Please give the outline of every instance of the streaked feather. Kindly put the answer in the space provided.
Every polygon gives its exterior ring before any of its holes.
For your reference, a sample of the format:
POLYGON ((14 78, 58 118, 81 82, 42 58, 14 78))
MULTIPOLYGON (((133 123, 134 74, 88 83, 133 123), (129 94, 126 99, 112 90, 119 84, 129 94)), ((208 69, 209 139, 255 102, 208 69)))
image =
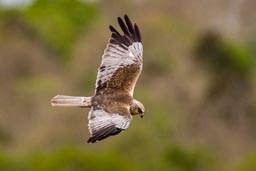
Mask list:
POLYGON ((133 26, 128 16, 124 15, 124 20, 118 16, 118 22, 124 34, 125 35, 121 35, 114 27, 110 25, 109 28, 112 33, 111 37, 102 57, 102 61, 98 71, 96 83, 96 89, 95 93, 98 94, 104 93, 105 88, 116 88, 120 89, 124 91, 128 91, 132 96, 133 94, 134 88, 137 80, 141 72, 142 68, 142 60, 143 46, 142 46, 140 33, 137 25, 135 24, 133 26), (116 84, 117 82, 115 77, 118 75, 119 76, 118 81, 122 86, 116 84), (127 81, 126 77, 129 77, 130 81, 127 81))

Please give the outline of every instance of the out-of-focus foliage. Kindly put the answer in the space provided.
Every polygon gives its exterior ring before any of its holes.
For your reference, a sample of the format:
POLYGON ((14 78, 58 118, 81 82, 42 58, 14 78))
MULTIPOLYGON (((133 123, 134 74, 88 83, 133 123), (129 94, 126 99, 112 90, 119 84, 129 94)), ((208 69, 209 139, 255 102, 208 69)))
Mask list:
POLYGON ((213 156, 205 150, 199 149, 187 149, 183 147, 173 145, 170 149, 166 150, 166 159, 171 171, 203 171, 208 170, 210 171, 215 169, 213 163, 217 163, 216 162, 213 156))
POLYGON ((245 158, 245 159, 242 163, 238 164, 238 166, 236 170, 237 171, 251 171, 256 170, 256 157, 255 152, 254 154, 250 154, 246 157, 245 158))
POLYGON ((0 144, 4 144, 8 143, 11 139, 10 134, 6 131, 8 130, 4 130, 6 129, 0 127, 0 144))
POLYGON ((71 1, 69 0, 53 0, 55 1, 47 0, 37 0, 30 6, 26 10, 22 11, 9 10, 2 12, 1 16, 9 18, 9 20, 17 19, 25 25, 26 23, 26 27, 32 31, 32 35, 42 40, 44 44, 48 46, 58 53, 59 57, 61 57, 63 62, 65 62, 69 59, 71 50, 74 46, 76 42, 75 41, 86 27, 89 27, 89 25, 96 17, 96 8, 94 4, 90 4, 84 3, 78 0, 71 1))
POLYGON ((26 156, 22 156, 12 157, 11 155, 3 154, 0 155, 0 169, 7 171, 46 171, 44 170, 53 171, 62 171, 73 170, 80 171, 89 170, 100 171, 104 170, 108 171, 115 170, 125 170, 123 171, 135 170, 133 171, 140 170, 138 165, 137 167, 132 163, 128 162, 128 160, 123 157, 116 157, 118 154, 114 152, 109 152, 102 154, 97 154, 76 148, 70 147, 68 148, 62 148, 58 150, 51 152, 45 152, 47 151, 41 152, 37 151, 26 156))
POLYGON ((218 33, 208 32, 201 38, 198 49, 197 50, 197 56, 200 57, 200 60, 205 61, 209 64, 208 66, 212 67, 216 72, 225 73, 235 74, 240 75, 245 75, 249 73, 255 65, 255 59, 251 57, 248 51, 244 47, 240 47, 240 46, 232 42, 228 41, 224 41, 218 33))
POLYGON ((77 0, 72 1, 68 0, 53 0, 55 1, 47 0, 38 0, 30 6, 24 13, 26 20, 29 24, 37 33, 44 41, 58 52, 66 57, 70 54, 70 49, 74 46, 76 38, 78 37, 82 30, 82 29, 87 27, 95 19, 96 13, 95 5, 91 4, 82 3, 81 1, 77 0))
MULTIPOLYGON (((151 167, 152 163, 145 163, 139 161, 137 162, 124 156, 120 155, 120 152, 114 151, 110 151, 99 154, 81 148, 69 147, 65 147, 57 150, 51 151, 36 151, 25 156, 24 155, 14 156, 8 154, 2 153, 0 156, 0 170, 12 171, 16 170, 23 171, 35 171, 33 170, 42 171, 46 170, 53 171, 59 171, 74 170, 78 171, 87 170, 92 170, 99 171, 104 170, 108 171, 113 170, 136 171, 143 170, 150 167, 152 171, 155 168, 151 167), (146 166, 142 166, 145 164, 146 166)), ((174 146, 166 150, 164 156, 158 156, 164 167, 166 164, 166 170, 179 171, 199 171, 207 169, 212 171, 214 168, 213 164, 214 158, 207 153, 208 152, 203 150, 187 149, 174 145, 174 146)))
POLYGON ((12 9, 0 8, 0 84, 0 171, 34 171, 47 170, 58 171, 101 170, 200 171, 224 171, 231 170, 240 171, 255 170, 255 157, 250 151, 255 151, 256 109, 255 28, 253 18, 255 11, 252 1, 242 0, 227 1, 217 0, 211 2, 172 0, 147 1, 113 0, 106 1, 78 0, 33 0, 30 5, 12 9), (87 125, 87 114, 90 109, 78 108, 54 108, 50 106, 50 98, 56 94, 77 95, 93 95, 97 70, 101 61, 101 57, 110 35, 107 25, 111 24, 118 28, 117 17, 127 13, 133 22, 136 22, 141 30, 143 41, 143 71, 138 81, 134 94, 135 98, 143 102, 146 108, 145 118, 141 119, 135 116, 129 130, 95 144, 86 144, 86 140, 89 136, 87 125), (61 65, 68 62, 68 65, 61 65))

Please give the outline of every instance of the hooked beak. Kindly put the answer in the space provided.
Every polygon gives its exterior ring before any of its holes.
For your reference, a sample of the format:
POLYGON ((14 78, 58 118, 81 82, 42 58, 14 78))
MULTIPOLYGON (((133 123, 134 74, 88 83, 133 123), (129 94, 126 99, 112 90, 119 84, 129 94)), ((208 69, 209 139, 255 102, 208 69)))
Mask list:
POLYGON ((144 113, 142 113, 138 115, 141 117, 139 118, 143 118, 144 117, 144 113))

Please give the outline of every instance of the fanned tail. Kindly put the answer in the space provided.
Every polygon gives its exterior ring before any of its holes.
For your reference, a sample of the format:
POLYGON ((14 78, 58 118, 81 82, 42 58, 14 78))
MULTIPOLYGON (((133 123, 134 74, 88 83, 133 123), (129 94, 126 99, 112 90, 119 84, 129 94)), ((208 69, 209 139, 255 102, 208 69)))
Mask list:
POLYGON ((92 97, 73 96, 59 95, 57 95, 51 99, 51 105, 54 106, 67 107, 71 106, 86 107, 91 107, 91 101, 92 97))

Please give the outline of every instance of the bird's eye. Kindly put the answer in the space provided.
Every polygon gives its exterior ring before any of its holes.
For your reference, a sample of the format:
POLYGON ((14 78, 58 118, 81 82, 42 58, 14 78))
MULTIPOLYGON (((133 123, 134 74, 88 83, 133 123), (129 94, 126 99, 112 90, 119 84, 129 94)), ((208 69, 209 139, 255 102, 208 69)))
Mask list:
POLYGON ((141 115, 143 113, 141 109, 142 108, 138 108, 138 111, 141 115))

